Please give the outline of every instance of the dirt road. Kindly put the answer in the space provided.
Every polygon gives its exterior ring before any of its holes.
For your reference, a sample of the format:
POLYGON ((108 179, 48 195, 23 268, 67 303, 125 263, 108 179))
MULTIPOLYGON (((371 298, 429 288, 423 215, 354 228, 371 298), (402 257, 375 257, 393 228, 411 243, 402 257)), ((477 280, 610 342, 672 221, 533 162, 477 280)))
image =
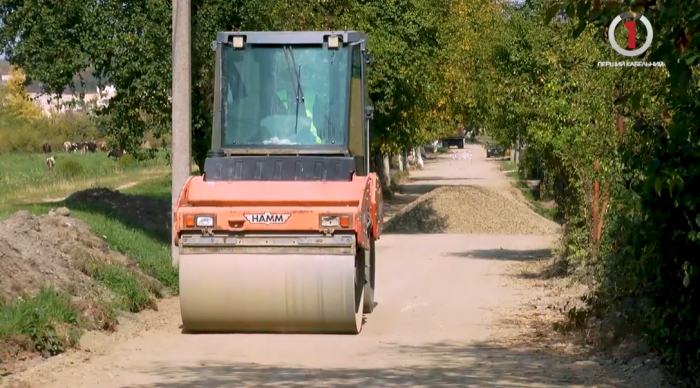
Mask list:
MULTIPOLYGON (((146 313, 126 323, 121 332, 112 336, 90 335, 83 340, 84 350, 46 361, 18 377, 29 381, 32 387, 62 388, 97 387, 103 388, 150 387, 380 387, 569 387, 592 386, 587 366, 564 357, 524 352, 496 345, 499 338, 518 329, 503 323, 502 318, 530 298, 527 291, 512 286, 506 268, 513 263, 545 255, 557 236, 553 234, 490 234, 470 235, 446 234, 386 234, 378 244, 378 305, 374 313, 367 316, 362 333, 356 336, 262 335, 182 335, 179 328, 180 321, 177 299, 162 301, 159 312, 146 313)), ((475 158, 470 161, 445 158, 429 163, 424 170, 411 173, 415 179, 408 191, 424 191, 429 186, 454 185, 476 185, 506 192, 508 180, 498 169, 498 163, 485 160, 485 153, 480 146, 468 146, 475 158)), ((470 210, 456 207, 454 211, 477 211, 498 213, 498 209, 481 209, 473 206, 470 210)), ((488 221, 508 223, 507 219, 488 221)), ((530 217, 540 217, 530 211, 530 217)))

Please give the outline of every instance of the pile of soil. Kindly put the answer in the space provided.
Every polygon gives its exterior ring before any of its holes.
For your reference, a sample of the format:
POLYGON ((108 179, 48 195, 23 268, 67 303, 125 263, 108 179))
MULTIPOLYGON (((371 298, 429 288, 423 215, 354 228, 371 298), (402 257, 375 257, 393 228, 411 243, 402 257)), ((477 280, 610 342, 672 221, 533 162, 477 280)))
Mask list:
MULTIPOLYGON (((88 275, 89 266, 100 265, 114 265, 137 270, 137 264, 127 257, 111 250, 105 241, 93 233, 89 226, 80 220, 70 217, 70 211, 66 208, 60 208, 45 215, 36 216, 26 211, 19 211, 10 218, 0 221, 0 300, 8 303, 19 298, 29 298, 39 293, 42 287, 50 287, 71 298, 70 302, 80 314, 80 320, 83 328, 109 330, 113 328, 116 323, 107 311, 105 303, 115 297, 112 293, 88 275)), ((153 290, 164 290, 163 284, 139 271, 134 271, 153 290)), ((21 344, 4 343, 0 339, 0 367, 11 345, 21 346, 21 344)))
POLYGON ((393 217, 385 228, 385 233, 424 234, 433 233, 466 234, 548 235, 556 233, 559 227, 557 224, 540 216, 525 205, 503 195, 487 187, 445 186, 434 190, 405 208, 393 217))

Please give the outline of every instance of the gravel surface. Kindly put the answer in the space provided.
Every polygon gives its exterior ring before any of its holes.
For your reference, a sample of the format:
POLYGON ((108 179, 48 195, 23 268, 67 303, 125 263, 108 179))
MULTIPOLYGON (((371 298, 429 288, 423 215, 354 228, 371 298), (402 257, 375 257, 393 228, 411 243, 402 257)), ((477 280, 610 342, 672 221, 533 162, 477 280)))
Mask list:
POLYGON ((556 233, 557 229, 556 224, 536 215, 524 205, 504 196, 494 189, 486 187, 448 186, 436 189, 410 205, 394 216, 385 229, 386 233, 414 234, 419 233, 480 234, 494 234, 545 235, 556 233))

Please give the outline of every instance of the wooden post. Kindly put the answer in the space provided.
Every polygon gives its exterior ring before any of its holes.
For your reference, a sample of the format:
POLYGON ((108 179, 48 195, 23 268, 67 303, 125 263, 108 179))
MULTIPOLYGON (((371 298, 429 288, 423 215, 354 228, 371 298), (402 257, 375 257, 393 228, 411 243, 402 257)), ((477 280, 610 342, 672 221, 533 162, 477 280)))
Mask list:
MULTIPOLYGON (((192 116, 191 95, 191 79, 192 75, 191 66, 191 0, 174 0, 172 15, 172 53, 173 57, 172 68, 172 173, 172 216, 173 228, 176 215, 175 210, 180 192, 191 173, 191 120, 192 116)), ((172 263, 175 267, 179 264, 179 250, 173 243, 171 247, 172 263)))

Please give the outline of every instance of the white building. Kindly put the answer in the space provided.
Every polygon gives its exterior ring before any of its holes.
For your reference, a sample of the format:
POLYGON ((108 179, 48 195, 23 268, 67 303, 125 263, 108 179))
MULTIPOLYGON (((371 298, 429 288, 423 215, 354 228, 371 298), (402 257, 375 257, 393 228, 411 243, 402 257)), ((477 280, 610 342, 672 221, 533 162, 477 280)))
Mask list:
POLYGON ((69 94, 64 94, 60 97, 36 93, 30 93, 30 97, 42 110, 45 115, 51 115, 55 113, 64 113, 70 110, 78 112, 83 112, 90 106, 94 104, 99 107, 107 106, 110 99, 116 95, 116 89, 112 84, 100 90, 98 87, 97 93, 86 93, 83 100, 80 100, 80 96, 69 94))
MULTIPOLYGON (((30 98, 41 108, 43 113, 48 116, 55 113, 64 113, 69 110, 80 112, 85 111, 85 109, 93 104, 99 107, 107 106, 110 99, 116 95, 116 87, 113 85, 107 85, 102 90, 98 87, 96 93, 86 93, 83 100, 81 102, 78 96, 74 96, 71 94, 64 94, 60 97, 47 95, 39 93, 29 93, 30 98)), ((2 75, 2 84, 6 83, 13 77, 10 75, 2 75)))

